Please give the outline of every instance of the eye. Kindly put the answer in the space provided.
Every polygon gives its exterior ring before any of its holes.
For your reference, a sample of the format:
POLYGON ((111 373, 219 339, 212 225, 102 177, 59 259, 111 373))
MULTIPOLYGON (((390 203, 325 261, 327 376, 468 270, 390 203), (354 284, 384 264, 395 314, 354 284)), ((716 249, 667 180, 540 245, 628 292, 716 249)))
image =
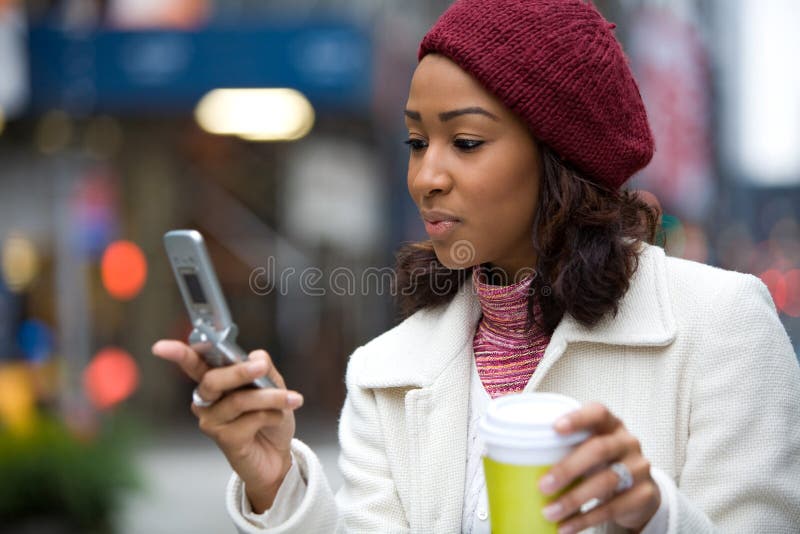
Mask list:
POLYGON ((405 144, 409 146, 412 152, 417 152, 422 150, 427 147, 427 142, 421 139, 417 138, 409 138, 408 140, 404 141, 404 145, 405 144))
POLYGON ((468 152, 472 151, 476 149, 484 143, 484 141, 472 139, 456 138, 453 143, 455 147, 464 152, 468 152))

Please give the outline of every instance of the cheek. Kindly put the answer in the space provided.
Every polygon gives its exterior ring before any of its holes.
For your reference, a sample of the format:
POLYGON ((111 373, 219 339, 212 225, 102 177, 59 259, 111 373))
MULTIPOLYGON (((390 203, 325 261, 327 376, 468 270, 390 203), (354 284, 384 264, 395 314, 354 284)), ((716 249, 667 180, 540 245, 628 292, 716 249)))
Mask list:
POLYGON ((479 208, 474 211, 480 219, 489 221, 493 224, 499 224, 503 225, 531 219, 535 211, 538 200, 538 175, 531 173, 529 169, 503 169, 507 172, 496 172, 490 175, 491 180, 484 180, 473 188, 472 195, 473 201, 479 208))
POLYGON ((505 167, 487 175, 492 179, 476 182, 470 193, 473 217, 471 218, 473 234, 472 238, 481 249, 489 253, 496 248, 502 248, 519 239, 532 228, 538 201, 538 173, 532 173, 529 168, 513 168, 505 167))
POLYGON ((418 171, 417 166, 414 161, 413 158, 409 158, 406 182, 407 190, 412 199, 416 204, 417 196, 415 186, 415 177, 418 171))

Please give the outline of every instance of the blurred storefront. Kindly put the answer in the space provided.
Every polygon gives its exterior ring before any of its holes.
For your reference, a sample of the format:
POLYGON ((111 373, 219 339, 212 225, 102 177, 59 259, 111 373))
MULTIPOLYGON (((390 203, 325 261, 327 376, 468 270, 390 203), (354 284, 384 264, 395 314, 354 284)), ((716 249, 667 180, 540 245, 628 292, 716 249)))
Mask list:
POLYGON ((800 75, 793 58, 800 50, 800 39, 797 32, 800 16, 791 0, 770 2, 709 0, 620 0, 621 30, 650 116, 657 147, 653 161, 632 184, 655 194, 663 207, 667 251, 673 255, 759 276, 768 287, 797 351, 800 326, 800 165, 800 75))
MULTIPOLYGON (((377 216, 385 200, 377 162, 364 166, 371 156, 372 49, 368 30, 349 18, 312 15, 294 19, 284 11, 279 21, 265 13, 244 25, 231 23, 225 11, 214 15, 206 2, 143 2, 59 2, 34 5, 27 35, 20 31, 18 80, 31 79, 5 101, 19 100, 25 91, 26 106, 3 106, 17 116, 4 135, 3 215, 10 256, 24 244, 35 258, 36 272, 21 276, 12 257, 10 277, 28 278, 9 288, 47 311, 23 311, 57 333, 56 359, 62 362, 61 398, 85 396, 80 377, 95 352, 105 346, 123 347, 133 357, 142 379, 129 403, 161 418, 183 409, 188 384, 182 384, 149 355, 149 346, 160 337, 184 338, 189 328, 164 257, 160 236, 171 227, 195 227, 206 233, 246 347, 269 347, 295 387, 320 392, 319 406, 336 407, 342 396, 341 377, 344 359, 354 343, 385 326, 386 303, 368 303, 361 322, 327 309, 334 305, 280 294, 257 295, 250 289, 250 272, 278 256, 281 268, 303 269, 320 263, 321 255, 336 255, 341 244, 356 241, 356 236, 328 244, 325 232, 334 224, 286 230, 283 219, 315 203, 342 188, 372 186, 370 194, 349 197, 366 205, 362 212, 340 203, 315 216, 341 220, 350 213, 363 213, 369 220, 355 222, 361 228, 382 228, 377 216), (305 142, 261 143, 203 132, 192 115, 199 99, 216 87, 293 87, 303 93, 314 108, 317 123, 308 149, 305 142), (121 293, 112 291, 103 271, 104 253, 122 240, 136 245, 145 264, 139 285, 121 293), (328 163, 342 143, 356 151, 338 167, 299 169, 311 147, 333 146, 328 163), (305 354, 322 346, 334 361, 324 381, 302 370, 312 368, 305 354), (308 198, 285 192, 293 184, 287 177, 297 173, 309 191, 308 198), (325 313, 347 319, 341 327, 323 329, 325 313)), ((348 263, 386 261, 381 232, 375 232, 343 255, 348 263)), ((120 277, 132 276, 128 263, 124 259, 120 277)))
MULTIPOLYGON (((166 438, 181 432, 199 435, 187 405, 193 385, 174 368, 150 355, 150 345, 159 338, 186 339, 190 327, 163 249, 162 236, 168 229, 192 227, 205 235, 245 349, 268 348, 290 386, 304 392, 309 420, 334 421, 344 396, 343 374, 349 352, 393 323, 389 286, 369 293, 347 284, 367 268, 392 264, 390 183, 401 174, 402 144, 384 141, 382 120, 372 117, 376 107, 403 105, 379 96, 374 83, 376 48, 372 24, 382 20, 380 12, 269 2, 69 2, 0 3, 0 239, 3 273, 0 285, 0 464, 0 523, 36 533, 52 527, 38 518, 51 517, 77 531, 93 531, 109 520, 114 496, 132 484, 128 477, 85 480, 71 501, 57 485, 64 467, 47 449, 70 449, 122 474, 126 445, 102 436, 128 421, 166 438), (290 88, 295 101, 312 110, 280 139, 265 142, 279 122, 296 119, 291 102, 258 101, 242 115, 253 131, 217 134, 220 113, 203 118, 197 107, 202 98, 217 89, 290 88), (96 499, 92 521, 72 501, 96 499), (15 491, 33 499, 5 499, 15 491), (98 450, 118 453, 105 462, 98 450), (51 482, 42 472, 55 464, 51 482), (302 274, 325 274, 303 282, 302 274), (28 458, 42 468, 25 467, 28 458), (345 277, 327 276, 338 269, 345 277)), ((413 67, 413 48, 399 71, 382 74, 402 87, 413 67)))

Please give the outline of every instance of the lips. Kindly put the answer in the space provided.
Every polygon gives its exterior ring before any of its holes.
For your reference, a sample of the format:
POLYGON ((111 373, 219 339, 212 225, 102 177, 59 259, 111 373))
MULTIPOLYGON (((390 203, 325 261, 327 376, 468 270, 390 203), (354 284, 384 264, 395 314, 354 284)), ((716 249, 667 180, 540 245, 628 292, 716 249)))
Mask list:
POLYGON ((425 226, 426 231, 431 238, 442 238, 453 231, 462 221, 456 216, 448 212, 437 210, 426 210, 422 212, 422 216, 425 226))

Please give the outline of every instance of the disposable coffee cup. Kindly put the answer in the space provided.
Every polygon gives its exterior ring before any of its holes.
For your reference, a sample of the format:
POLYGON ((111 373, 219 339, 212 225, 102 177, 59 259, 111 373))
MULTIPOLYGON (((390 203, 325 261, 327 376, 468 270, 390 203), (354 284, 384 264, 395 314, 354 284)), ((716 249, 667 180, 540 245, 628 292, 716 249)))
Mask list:
POLYGON ((581 407, 579 402, 567 396, 551 393, 519 393, 492 399, 479 425, 479 433, 485 445, 485 454, 483 460, 492 534, 548 534, 557 532, 557 524, 546 520, 541 510, 561 494, 546 496, 539 489, 539 480, 552 466, 567 455, 589 436, 588 432, 583 431, 561 436, 554 430, 553 423, 562 416, 581 407))

